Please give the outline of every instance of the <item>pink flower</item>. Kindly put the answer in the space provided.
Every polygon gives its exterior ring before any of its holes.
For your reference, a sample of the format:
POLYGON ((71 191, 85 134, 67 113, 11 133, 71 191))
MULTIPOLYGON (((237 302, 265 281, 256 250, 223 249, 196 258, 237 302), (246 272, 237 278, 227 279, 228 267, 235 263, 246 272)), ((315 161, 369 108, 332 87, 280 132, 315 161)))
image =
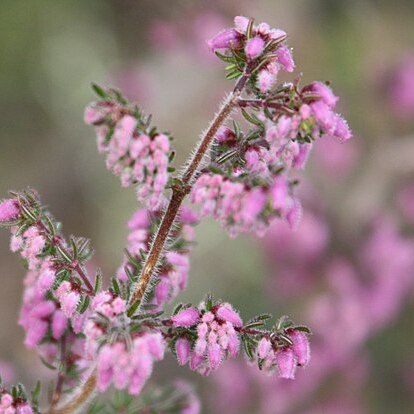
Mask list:
POLYGON ((235 28, 239 33, 244 34, 246 33, 249 22, 249 20, 247 17, 241 16, 236 16, 234 19, 235 28))
POLYGON ((191 349, 191 345, 189 341, 185 338, 180 338, 176 341, 175 348, 175 349, 179 365, 185 365, 188 361, 190 355, 191 349))
POLYGON ((238 313, 234 310, 230 304, 226 303, 224 303, 217 308, 216 314, 218 318, 231 323, 232 324, 237 327, 242 327, 243 323, 238 313))
POLYGON ((55 292, 56 296, 60 303, 63 312, 66 317, 70 318, 74 315, 75 311, 80 299, 80 294, 76 291, 72 290, 70 282, 64 280, 60 285, 55 292))
POLYGON ((335 96, 331 88, 325 84, 321 82, 312 82, 308 87, 304 88, 304 90, 309 91, 317 95, 319 95, 322 101, 331 108, 334 108, 339 98, 335 96))
POLYGON ((67 318, 63 312, 57 309, 53 315, 52 322, 52 332, 53 338, 57 340, 61 338, 67 326, 67 318))
POLYGON ((226 49, 235 48, 240 45, 240 33, 233 29, 225 29, 212 38, 207 43, 211 51, 214 51, 222 49, 226 49))
POLYGON ((266 358, 268 354, 271 349, 271 341, 264 337, 259 341, 257 352, 258 352, 258 357, 262 359, 266 358))
POLYGON ((295 375, 296 367, 296 362, 294 352, 291 348, 288 348, 281 350, 276 353, 276 358, 279 371, 279 377, 289 379, 294 379, 295 375))
POLYGON ((286 45, 282 44, 281 44, 276 51, 277 60, 281 65, 284 70, 288 72, 293 72, 295 68, 295 64, 290 50, 286 45))
POLYGON ((13 199, 5 199, 0 202, 0 223, 3 223, 16 220, 19 217, 20 213, 20 208, 18 203, 17 200, 13 199))
POLYGON ((262 93, 265 93, 271 90, 275 84, 277 79, 276 75, 267 69, 263 69, 259 71, 259 72, 257 80, 257 85, 259 89, 262 93))
POLYGON ((196 324, 200 319, 200 315, 198 310, 193 307, 189 307, 191 308, 187 308, 180 311, 175 315, 171 318, 174 327, 189 327, 196 324))
POLYGON ((263 51, 265 47, 265 43, 264 40, 260 37, 256 36, 247 41, 245 48, 246 57, 250 60, 252 60, 258 57, 263 51))
POLYGON ((296 357, 298 365, 302 366, 306 366, 310 359, 310 347, 308 338, 306 334, 297 330, 293 329, 288 331, 288 335, 293 342, 292 349, 296 357))
POLYGON ((163 359, 165 347, 165 344, 160 333, 144 333, 131 341, 131 348, 129 351, 124 342, 116 342, 113 344, 106 344, 99 350, 97 358, 97 387, 100 392, 105 392, 109 387, 112 382, 117 390, 127 389, 131 395, 138 395, 153 371, 153 362, 163 359))

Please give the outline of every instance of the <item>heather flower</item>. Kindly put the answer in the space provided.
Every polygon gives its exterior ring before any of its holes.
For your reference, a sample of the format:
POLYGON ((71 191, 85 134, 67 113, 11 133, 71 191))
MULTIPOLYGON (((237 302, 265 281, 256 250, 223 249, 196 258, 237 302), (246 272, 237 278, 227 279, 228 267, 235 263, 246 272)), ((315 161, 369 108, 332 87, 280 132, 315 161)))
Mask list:
MULTIPOLYGON (((291 52, 287 46, 283 44, 287 36, 285 32, 279 29, 273 29, 266 23, 261 23, 257 25, 250 25, 248 17, 238 16, 234 20, 235 28, 226 30, 213 37, 209 42, 210 49, 213 51, 219 50, 225 54, 223 60, 228 61, 227 57, 232 55, 232 51, 238 54, 243 50, 245 57, 245 63, 239 59, 236 66, 238 67, 256 62, 261 64, 261 69, 257 78, 257 87, 263 93, 269 92, 275 84, 277 75, 280 69, 291 73, 295 67, 291 52)), ((237 71, 230 66, 228 76, 231 77, 237 71)))
POLYGON ((20 209, 17 200, 13 199, 6 199, 1 201, 0 202, 0 223, 4 223, 11 222, 15 220, 19 217, 20 213, 20 209))
POLYGON ((151 210, 161 209, 165 200, 164 193, 169 177, 168 173, 170 148, 169 137, 156 131, 148 128, 148 123, 136 109, 128 106, 124 99, 111 90, 105 93, 107 99, 90 104, 85 111, 85 123, 96 126, 98 149, 106 155, 106 162, 107 168, 120 177, 122 186, 127 187, 137 184, 137 197, 139 201, 144 203, 151 210))
POLYGON ((179 365, 184 365, 187 363, 190 356, 191 350, 191 344, 189 340, 185 338, 179 338, 176 342, 175 346, 175 350, 177 358, 179 365))
POLYGON ((260 37, 255 37, 247 41, 245 48, 246 57, 250 60, 254 59, 260 55, 263 51, 265 46, 265 44, 264 40, 260 37))
POLYGON ((277 368, 279 377, 289 379, 294 379, 297 366, 306 366, 310 359, 309 341, 306 333, 293 328, 285 329, 282 334, 277 332, 269 337, 263 336, 257 345, 256 354, 259 361, 259 367, 272 374, 277 368))
POLYGON ((214 51, 222 49, 229 49, 237 47, 240 45, 241 36, 240 33, 233 29, 227 29, 222 31, 215 36, 207 42, 210 50, 214 51))
POLYGON ((106 391, 112 382, 117 390, 127 389, 131 395, 138 395, 153 371, 153 362, 163 359, 165 345, 160 333, 144 333, 132 339, 129 350, 124 342, 119 342, 105 344, 99 351, 97 358, 97 387, 100 392, 106 391))
POLYGON ((171 318, 174 327, 189 327, 197 323, 200 319, 200 314, 198 310, 195 308, 191 307, 182 310, 175 315, 171 318))
POLYGON ((64 314, 67 318, 71 318, 73 316, 80 299, 80 295, 77 290, 73 288, 70 282, 64 281, 60 285, 55 292, 55 297, 59 300, 62 310, 64 314))
POLYGON ((185 336, 179 336, 175 343, 175 349, 179 363, 183 365, 188 362, 191 370, 196 370, 203 375, 208 375, 212 370, 216 370, 221 364, 224 359, 237 356, 239 350, 240 342, 239 335, 236 329, 241 328, 243 323, 240 317, 230 304, 226 303, 221 303, 214 306, 209 310, 202 309, 201 312, 197 309, 193 307, 183 309, 171 318, 172 323, 175 328, 186 328, 191 330, 196 335, 196 339, 185 336))

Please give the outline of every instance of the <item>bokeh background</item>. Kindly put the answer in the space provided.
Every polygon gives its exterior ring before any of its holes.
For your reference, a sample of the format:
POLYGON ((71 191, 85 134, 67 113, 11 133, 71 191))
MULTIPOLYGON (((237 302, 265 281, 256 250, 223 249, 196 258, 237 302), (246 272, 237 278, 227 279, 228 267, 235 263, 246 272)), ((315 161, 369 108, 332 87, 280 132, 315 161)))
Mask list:
MULTIPOLYGON (((93 98, 90 81, 120 87, 128 97, 139 102, 161 128, 173 132, 179 162, 186 159, 200 131, 206 126, 222 96, 232 85, 224 80, 223 67, 209 52, 204 41, 232 22, 233 15, 247 15, 288 31, 298 70, 305 81, 330 80, 341 99, 340 107, 356 136, 344 145, 325 139, 319 142, 300 186, 306 214, 295 234, 278 222, 262 241, 245 235, 230 243, 227 234, 209 219, 197 228, 198 245, 193 254, 190 284, 181 300, 198 302, 207 291, 234 303, 246 319, 262 311, 291 315, 297 322, 309 324, 313 330, 313 362, 294 382, 264 377, 243 361, 231 362, 205 380, 175 366, 172 355, 157 367, 154 382, 184 376, 195 385, 206 413, 248 413, 271 414, 298 413, 413 413, 414 407, 413 301, 414 297, 414 29, 414 3, 409 0, 227 0, 219 1, 105 0, 39 1, 5 0, 0 1, 0 194, 5 196, 8 190, 34 186, 57 218, 64 223, 64 233, 90 237, 96 249, 94 264, 112 276, 121 261, 127 230, 124 223, 137 207, 133 190, 121 189, 117 178, 108 172, 96 150, 93 130, 83 124, 83 107, 93 98)), ((16 376, 30 386, 38 375, 48 375, 35 356, 22 346, 23 332, 17 324, 24 273, 17 257, 8 252, 8 234, 0 234, 0 373, 11 380, 16 376)))

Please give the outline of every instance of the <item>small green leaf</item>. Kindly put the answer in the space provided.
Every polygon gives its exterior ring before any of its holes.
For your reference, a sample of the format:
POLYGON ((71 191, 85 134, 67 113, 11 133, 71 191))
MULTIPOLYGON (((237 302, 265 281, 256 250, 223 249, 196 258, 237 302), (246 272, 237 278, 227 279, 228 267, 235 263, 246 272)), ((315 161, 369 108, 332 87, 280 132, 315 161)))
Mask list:
POLYGON ((102 98, 105 99, 109 98, 109 96, 105 90, 101 87, 95 83, 92 83, 92 88, 97 95, 102 98))
POLYGON ((96 273, 95 280, 94 288, 94 292, 96 293, 100 291, 102 286, 102 278, 103 280, 102 274, 100 269, 98 269, 96 273))
POLYGON ((129 309, 128 308, 127 315, 128 317, 132 317, 133 316, 135 312, 138 308, 141 302, 142 301, 138 300, 137 301, 133 303, 129 309))
POLYGON ((119 284, 116 278, 112 278, 111 282, 113 291, 116 295, 121 296, 121 292, 119 284))

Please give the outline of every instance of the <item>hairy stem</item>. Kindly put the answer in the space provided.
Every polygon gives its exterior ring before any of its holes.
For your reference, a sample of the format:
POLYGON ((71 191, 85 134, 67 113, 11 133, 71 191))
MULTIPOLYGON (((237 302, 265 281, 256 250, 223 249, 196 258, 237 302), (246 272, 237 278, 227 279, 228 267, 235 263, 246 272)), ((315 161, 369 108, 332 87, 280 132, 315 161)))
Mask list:
POLYGON ((238 98, 249 76, 244 74, 237 83, 233 91, 227 98, 219 111, 202 137, 201 141, 177 186, 173 188, 173 193, 166 211, 154 240, 152 244, 138 282, 131 299, 130 303, 131 305, 142 299, 154 273, 156 266, 181 205, 186 195, 190 192, 193 179, 201 162, 210 146, 218 130, 228 117, 237 103, 238 98))
MULTIPOLYGON (((240 95, 251 73, 250 68, 247 68, 246 72, 237 82, 233 90, 224 102, 208 128, 204 133, 198 146, 190 162, 181 177, 173 188, 173 193, 147 257, 141 273, 139 281, 136 286, 130 301, 130 306, 142 299, 154 273, 156 267, 180 207, 186 195, 190 192, 193 180, 198 170, 199 166, 210 146, 218 130, 226 120, 234 108, 237 106, 240 95)), ((60 409, 50 410, 49 414, 67 414, 74 413, 89 400, 96 386, 96 370, 94 370, 85 383, 80 388, 79 393, 60 409)))
POLYGON ((94 370, 83 385, 80 387, 79 392, 76 396, 69 396, 70 400, 61 408, 54 408, 52 405, 49 411, 49 414, 69 414, 77 412, 82 407, 89 401, 93 394, 95 390, 96 386, 96 370, 94 370))
POLYGON ((61 340, 60 349, 60 364, 61 364, 55 389, 51 399, 51 409, 53 409, 58 403, 61 397, 65 376, 66 366, 65 368, 66 360, 66 335, 64 335, 61 340))
MULTIPOLYGON (((59 237, 54 237, 51 233, 47 226, 43 223, 44 222, 40 220, 36 223, 46 235, 52 245, 64 252, 66 256, 70 257, 63 245, 59 237)), ((92 296, 95 294, 94 289, 86 274, 79 263, 71 262, 72 269, 76 271, 84 283, 87 289, 87 293, 92 296)))

